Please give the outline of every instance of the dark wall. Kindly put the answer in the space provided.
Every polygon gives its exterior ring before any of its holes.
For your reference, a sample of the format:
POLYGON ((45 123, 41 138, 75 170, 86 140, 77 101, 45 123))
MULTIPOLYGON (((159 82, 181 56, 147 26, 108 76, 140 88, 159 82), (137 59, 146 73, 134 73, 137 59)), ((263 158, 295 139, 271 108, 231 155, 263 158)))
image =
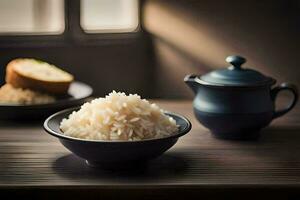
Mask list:
POLYGON ((226 66, 225 57, 234 54, 239 54, 244 56, 248 59, 247 66, 258 70, 268 75, 275 77, 279 82, 286 81, 292 82, 300 86, 300 59, 299 55, 300 49, 300 4, 298 0, 264 0, 260 1, 248 0, 239 1, 237 0, 228 0, 224 1, 214 0, 148 0, 144 6, 143 15, 144 28, 153 36, 154 46, 156 57, 156 78, 157 82, 156 91, 156 95, 162 97, 192 97, 193 95, 189 89, 183 84, 182 80, 185 75, 191 73, 201 74, 214 69, 226 66))
POLYGON ((142 29, 135 33, 123 34, 85 35, 80 29, 79 20, 79 1, 67 1, 67 14, 66 33, 61 37, 40 37, 36 38, 28 37, 22 37, 8 38, 0 36, 0 80, 2 84, 6 65, 11 59, 21 57, 33 57, 47 61, 63 68, 74 74, 77 79, 88 83, 94 87, 96 96, 101 96, 114 89, 134 93, 138 93, 146 97, 181 98, 192 97, 193 95, 183 82, 183 78, 186 74, 193 73, 201 74, 227 65, 224 60, 226 56, 233 54, 244 55, 248 60, 247 65, 274 77, 280 81, 289 81, 300 85, 300 59, 299 55, 300 49, 300 28, 299 1, 293 0, 266 0, 260 1, 246 0, 242 1, 232 0, 221 1, 213 0, 145 0, 141 4, 143 28, 151 34, 152 40, 142 29), (153 63, 153 51, 155 55, 155 63, 153 63))

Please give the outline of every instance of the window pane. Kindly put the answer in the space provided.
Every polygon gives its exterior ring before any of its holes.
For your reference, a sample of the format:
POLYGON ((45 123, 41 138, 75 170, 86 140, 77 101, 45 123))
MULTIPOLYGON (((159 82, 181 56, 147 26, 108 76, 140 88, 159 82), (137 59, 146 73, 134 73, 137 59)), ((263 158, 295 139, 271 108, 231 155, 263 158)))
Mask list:
POLYGON ((81 0, 81 25, 84 31, 91 33, 112 32, 128 32, 133 31, 137 28, 138 24, 138 0, 81 0))
POLYGON ((14 34, 12 35, 21 34, 61 34, 64 30, 64 0, 0 0, 0 34, 14 34))

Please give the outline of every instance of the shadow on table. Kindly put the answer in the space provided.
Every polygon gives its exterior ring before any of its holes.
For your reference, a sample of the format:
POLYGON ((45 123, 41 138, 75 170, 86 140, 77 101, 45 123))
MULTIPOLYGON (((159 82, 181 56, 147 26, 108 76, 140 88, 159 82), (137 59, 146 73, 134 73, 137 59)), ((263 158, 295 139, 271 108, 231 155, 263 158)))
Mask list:
POLYGON ((188 167, 189 162, 185 156, 180 153, 174 152, 170 152, 163 155, 156 159, 147 162, 143 164, 140 164, 130 168, 120 169, 116 169, 112 170, 108 169, 94 168, 87 165, 84 160, 72 154, 64 156, 59 158, 53 163, 52 167, 55 172, 59 175, 66 178, 76 179, 93 180, 106 179, 111 181, 116 180, 119 182, 125 181, 142 179, 145 180, 157 180, 158 177, 163 178, 165 177, 170 178, 179 176, 183 175, 188 167))
POLYGON ((44 118, 42 119, 34 119, 36 120, 30 119, 14 120, 0 120, 0 127, 10 128, 10 127, 14 128, 19 127, 17 128, 27 127, 31 127, 42 126, 46 118, 44 120, 44 118))
POLYGON ((287 147, 290 147, 291 144, 294 144, 298 146, 299 143, 300 145, 300 126, 270 126, 262 130, 261 131, 261 137, 259 141, 259 143, 271 143, 275 141, 279 141, 284 143, 281 143, 281 147, 283 147, 283 145, 287 145, 287 147))
MULTIPOLYGON (((210 139, 216 143, 211 147, 211 155, 207 154, 209 156, 205 159, 211 161, 211 165, 218 166, 210 177, 218 174, 222 177, 228 176, 232 180, 240 181, 243 177, 249 183, 257 184, 257 180, 261 179, 265 179, 266 183, 273 183, 271 182, 282 180, 283 175, 292 177, 295 179, 300 177, 299 171, 300 163, 299 149, 300 147, 300 127, 294 126, 271 126, 261 130, 261 137, 255 141, 243 141, 219 140, 215 138, 210 139), (273 179, 268 177, 276 177, 273 179)), ((288 181, 292 182, 292 178, 288 181)))
MULTIPOLYGON (((217 141, 218 144, 225 145, 231 145, 233 148, 238 146, 249 145, 259 147, 265 144, 270 144, 274 142, 275 141, 288 142, 288 146, 291 144, 300 144, 300 125, 298 126, 270 126, 260 130, 258 137, 256 138, 251 139, 247 140, 238 140, 224 139, 220 139, 211 135, 208 137, 204 138, 209 140, 207 141, 210 142, 214 143, 217 141)), ((280 147, 283 147, 281 146, 285 143, 282 143, 280 147)))

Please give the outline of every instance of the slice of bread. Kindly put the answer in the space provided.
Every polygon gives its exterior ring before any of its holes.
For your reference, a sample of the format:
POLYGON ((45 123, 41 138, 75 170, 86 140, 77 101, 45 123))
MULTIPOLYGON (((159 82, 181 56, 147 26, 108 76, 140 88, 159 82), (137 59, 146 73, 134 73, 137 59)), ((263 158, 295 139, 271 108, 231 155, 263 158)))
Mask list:
POLYGON ((45 62, 33 59, 25 58, 18 58, 8 63, 6 70, 6 82, 17 88, 29 89, 36 90, 46 93, 61 95, 66 94, 71 83, 75 79, 72 75, 52 65, 45 62))

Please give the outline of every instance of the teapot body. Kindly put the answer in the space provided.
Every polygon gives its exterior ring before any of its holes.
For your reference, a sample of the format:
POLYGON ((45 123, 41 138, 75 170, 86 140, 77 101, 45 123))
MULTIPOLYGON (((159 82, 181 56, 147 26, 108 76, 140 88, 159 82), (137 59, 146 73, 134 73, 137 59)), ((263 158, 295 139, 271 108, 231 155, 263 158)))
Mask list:
POLYGON ((220 138, 231 139, 247 139, 256 138, 259 134, 259 130, 269 124, 273 118, 275 106, 271 95, 271 91, 270 87, 266 86, 251 88, 233 88, 211 87, 203 85, 199 85, 193 104, 195 115, 199 122, 209 129, 216 136, 220 138))
POLYGON ((197 92, 194 99, 194 107, 199 110, 205 112, 212 113, 235 114, 253 114, 274 111, 274 103, 271 96, 271 91, 269 86, 258 87, 252 88, 244 88, 212 87, 203 85, 199 85, 197 92))
POLYGON ((193 105, 195 115, 199 122, 210 130, 216 137, 227 139, 253 139, 259 137, 259 130, 269 124, 273 119, 281 116, 287 113, 296 105, 298 98, 298 91, 295 85, 288 83, 282 83, 280 86, 272 87, 277 81, 271 77, 266 76, 257 71, 247 68, 242 68, 241 65, 246 62, 246 59, 240 56, 229 56, 225 60, 232 65, 224 69, 215 70, 201 76, 193 75, 187 75, 184 79, 185 83, 194 91, 195 97, 193 105), (284 90, 292 93, 293 99, 287 107, 281 110, 275 110, 275 102, 277 94, 284 90))

